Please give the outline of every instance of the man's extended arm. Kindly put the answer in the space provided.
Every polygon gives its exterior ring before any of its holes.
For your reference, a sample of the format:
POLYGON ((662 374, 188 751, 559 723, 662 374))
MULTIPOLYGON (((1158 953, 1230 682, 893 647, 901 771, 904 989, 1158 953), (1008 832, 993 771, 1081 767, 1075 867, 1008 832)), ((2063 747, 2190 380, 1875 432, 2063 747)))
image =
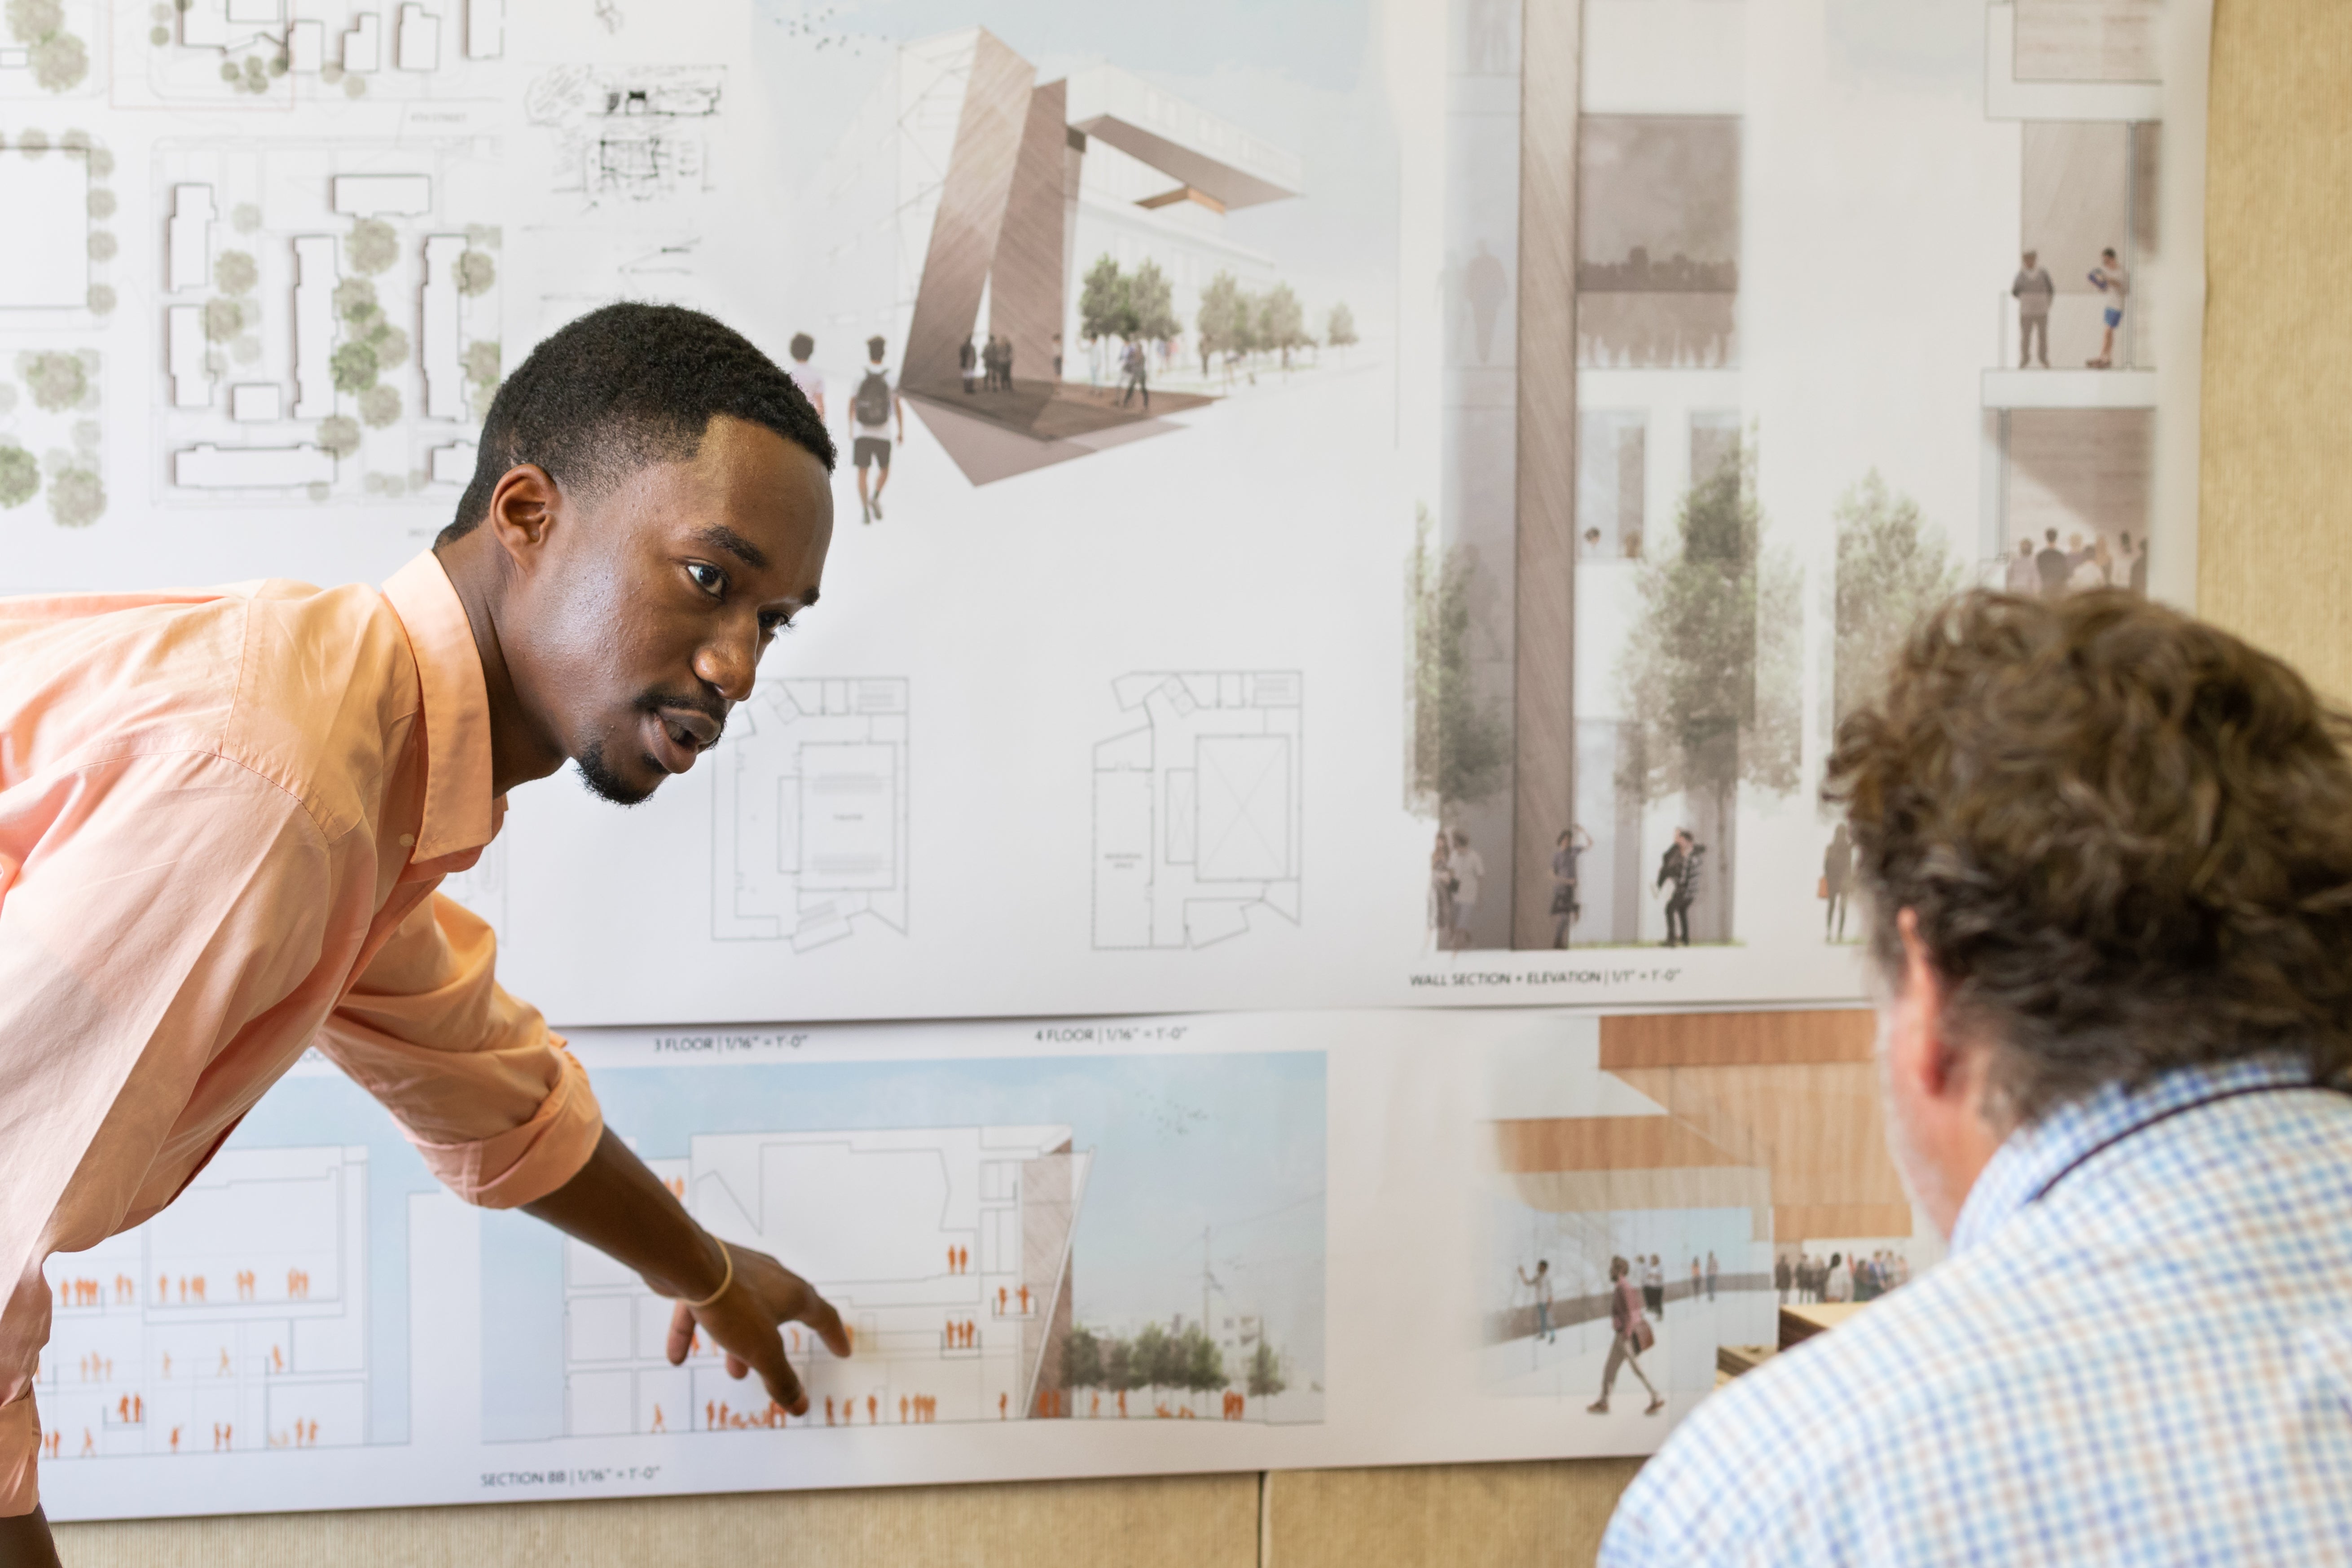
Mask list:
POLYGON ((731 1377, 757 1370, 772 1398, 795 1415, 808 1406, 804 1391, 785 1353, 778 1325, 798 1321, 814 1330, 835 1356, 850 1354, 849 1341, 835 1310, 797 1276, 763 1253, 716 1240, 689 1215, 678 1199, 608 1127, 586 1164, 564 1185, 522 1208, 637 1272, 656 1292, 677 1299, 666 1351, 672 1365, 684 1362, 698 1325, 725 1352, 731 1377))

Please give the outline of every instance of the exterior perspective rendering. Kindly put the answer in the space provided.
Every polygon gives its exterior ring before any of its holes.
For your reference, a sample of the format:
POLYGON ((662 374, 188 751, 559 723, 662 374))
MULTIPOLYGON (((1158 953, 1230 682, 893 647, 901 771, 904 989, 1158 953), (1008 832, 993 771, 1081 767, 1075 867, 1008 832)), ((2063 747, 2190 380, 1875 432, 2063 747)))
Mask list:
MULTIPOLYGON (((1052 79, 982 26, 896 45, 875 89, 842 133, 819 177, 824 209, 808 229, 825 237, 807 289, 817 336, 848 345, 878 337, 895 384, 970 482, 982 485, 1169 429, 1165 416, 1199 407, 1223 387, 1218 364, 1263 335, 1248 321, 1220 334, 1217 304, 1273 284, 1275 261, 1227 238, 1227 214, 1300 197, 1304 185, 1301 159, 1108 63, 1052 79)), ((1283 362, 1307 342, 1302 320, 1275 331, 1283 362)))
POLYGON ((1557 1397, 1633 1426, 1658 1399, 1661 1415, 1678 1414, 1715 1387, 1719 1348, 1777 1344, 1779 1306, 1810 1300, 1872 1300, 1941 1258, 1942 1246, 1916 1218, 1887 1152, 1866 1010, 1630 1016, 1562 1021, 1557 1050, 1538 1063, 1523 1058, 1497 1066, 1496 1099, 1578 1113, 1496 1119, 1483 1128, 1493 1183, 1491 1254, 1482 1266, 1481 1383, 1490 1394, 1557 1397), (1657 1343, 1636 1358, 1613 1355, 1612 1270, 1621 1261, 1642 1297, 1657 1343))

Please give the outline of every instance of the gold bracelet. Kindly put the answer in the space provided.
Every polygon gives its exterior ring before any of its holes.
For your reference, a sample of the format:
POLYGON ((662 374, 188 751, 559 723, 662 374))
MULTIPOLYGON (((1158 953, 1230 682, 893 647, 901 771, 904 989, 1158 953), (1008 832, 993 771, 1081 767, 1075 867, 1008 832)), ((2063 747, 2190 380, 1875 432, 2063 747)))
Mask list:
POLYGON ((695 1310, 704 1310, 715 1303, 731 1286, 734 1276, 734 1267, 731 1251, 723 1239, 715 1238, 720 1247, 725 1262, 725 1272, 720 1284, 709 1297, 700 1301, 684 1301, 683 1298, 677 1299, 695 1310))

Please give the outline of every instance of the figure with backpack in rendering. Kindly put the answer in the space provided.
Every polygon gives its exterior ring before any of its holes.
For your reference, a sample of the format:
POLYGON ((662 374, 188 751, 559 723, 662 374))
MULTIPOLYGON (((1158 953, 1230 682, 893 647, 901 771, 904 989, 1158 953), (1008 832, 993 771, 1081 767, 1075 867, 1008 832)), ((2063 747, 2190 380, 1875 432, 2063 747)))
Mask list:
POLYGON ((869 363, 863 373, 853 399, 853 455, 864 521, 870 524, 882 517, 881 499, 889 476, 893 445, 904 443, 904 404, 883 362, 887 342, 879 335, 868 339, 869 363), (868 468, 879 470, 874 474, 869 494, 868 468))

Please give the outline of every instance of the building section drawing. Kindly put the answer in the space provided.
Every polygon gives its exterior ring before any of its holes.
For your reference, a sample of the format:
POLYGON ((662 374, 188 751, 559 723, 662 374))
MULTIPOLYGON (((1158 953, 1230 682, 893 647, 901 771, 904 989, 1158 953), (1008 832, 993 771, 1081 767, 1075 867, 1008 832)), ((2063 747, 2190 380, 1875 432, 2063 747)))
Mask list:
POLYGON ((850 937, 860 924, 873 922, 904 934, 908 928, 908 681, 898 677, 766 681, 731 714, 725 737, 710 760, 713 780, 713 938, 721 941, 789 941, 797 952, 850 937))
POLYGON ((1119 709, 1138 720, 1138 726, 1094 748, 1093 942, 1098 950, 1200 948, 1250 930, 1254 910, 1266 910, 1295 924, 1300 919, 1302 702, 1299 673, 1263 672, 1132 673, 1113 683, 1119 709))
POLYGON ((324 1146, 224 1150, 163 1214, 85 1252, 55 1255, 46 1268, 52 1296, 52 1331, 35 1380, 47 1463, 118 1457, 252 1453, 362 1445, 369 1440, 366 1246, 367 1149, 324 1146))
POLYGON ((718 189, 717 154, 724 125, 725 67, 610 67, 564 66, 547 71, 531 83, 523 103, 529 122, 551 135, 551 191, 583 212, 607 211, 699 196, 718 189))
MULTIPOLYGON (((717 1134, 695 1136, 689 1159, 648 1162, 718 1237, 784 1258, 835 1306, 853 1337, 853 1357, 839 1361, 797 1327, 789 1348, 810 1394, 811 1412, 795 1424, 859 1426, 1004 1420, 1066 1415, 1062 1362, 1071 1330, 1072 1242, 1095 1154, 1075 1148, 1069 1126, 983 1127, 717 1134)), ((668 1365, 663 1348, 675 1303, 651 1293, 634 1274, 576 1242, 565 1245, 565 1431, 568 1436, 642 1435, 782 1426, 784 1419, 751 1384, 727 1377, 720 1354, 701 1344, 681 1367, 668 1365)))
POLYGON ((2145 586, 2156 507, 2157 331, 2165 264, 2158 200, 2161 163, 2160 5, 2144 0, 2006 0, 1988 6, 1987 120, 2019 122, 2021 167, 2015 247, 2020 279, 2030 251, 2051 290, 2024 298, 2016 281, 1997 281, 1989 314, 1998 323, 1981 383, 1984 468, 1978 577, 1990 585, 2046 593, 2089 586, 2145 586))
POLYGON ((496 211, 497 147, 489 140, 278 143, 253 141, 158 144, 155 183, 168 207, 163 370, 169 386, 157 415, 156 493, 160 501, 242 505, 400 498, 438 482, 436 451, 471 440, 500 358, 499 230, 467 218, 496 211))
POLYGON ((112 25, 115 51, 113 94, 121 106, 288 110, 300 105, 490 96, 502 85, 494 63, 503 42, 483 50, 471 47, 472 35, 484 30, 503 39, 503 5, 475 0, 494 12, 480 24, 461 20, 457 0, 383 0, 326 16, 294 13, 312 9, 291 0, 155 0, 116 6, 112 25), (457 47, 460 26, 467 31, 467 47, 457 47))
POLYGON ((1251 289, 1274 281, 1275 259, 1237 243, 1225 233, 1228 213, 1299 197, 1306 188, 1302 158, 1108 63, 1041 83, 1037 67, 982 27, 971 27, 894 46, 890 67, 841 135, 812 184, 822 215, 803 231, 822 250, 805 258, 820 338, 856 343, 876 333, 890 343, 899 384, 970 483, 985 484, 1176 428, 1165 416, 1198 408, 1232 387, 1212 377, 1208 345, 1189 342, 1203 291, 1220 274, 1251 289), (1150 395, 1137 399, 1119 362, 1123 343, 1085 331, 1081 279, 1102 258, 1131 270, 1151 265, 1169 288, 1167 322, 1138 348, 1148 354, 1150 395), (996 374, 980 375, 984 347, 1002 356, 996 374))

